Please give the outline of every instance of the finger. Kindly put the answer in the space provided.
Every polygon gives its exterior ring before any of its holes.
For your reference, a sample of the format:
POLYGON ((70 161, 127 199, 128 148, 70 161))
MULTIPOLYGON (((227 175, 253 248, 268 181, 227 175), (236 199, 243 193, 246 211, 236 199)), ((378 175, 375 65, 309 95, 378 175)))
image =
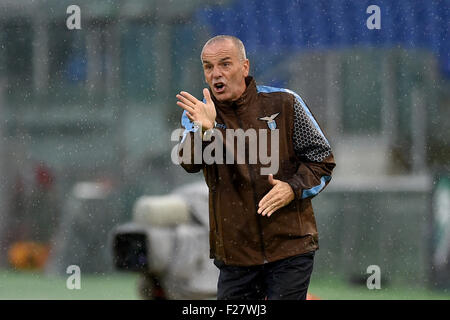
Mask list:
POLYGON ((277 194, 278 194, 278 187, 276 190, 274 186, 263 198, 262 198, 258 204, 259 207, 263 206, 271 199, 277 194))
POLYGON ((203 94, 205 99, 207 103, 212 103, 212 100, 209 90, 206 88, 203 89, 203 94))
POLYGON ((274 205, 271 210, 267 213, 267 216, 269 216, 275 212, 279 209, 287 205, 287 203, 284 198, 279 198, 278 200, 274 205))
POLYGON ((183 91, 181 91, 180 94, 184 97, 190 101, 194 104, 196 104, 200 102, 200 101, 193 96, 187 92, 183 91))
POLYGON ((268 180, 271 185, 275 185, 280 181, 278 180, 273 178, 273 174, 269 174, 268 179, 268 180))
POLYGON ((192 115, 188 112, 187 111, 186 115, 189 119, 190 120, 192 121, 190 122, 195 122, 196 121, 192 115))
POLYGON ((279 209, 282 207, 280 206, 279 206, 275 207, 275 208, 271 210, 272 211, 268 213, 267 216, 268 217, 269 217, 279 209))
POLYGON ((272 212, 277 209, 279 205, 278 202, 273 202, 275 203, 272 203, 268 206, 267 207, 262 213, 262 216, 266 216, 268 213, 272 212))
POLYGON ((195 104, 193 103, 189 100, 183 96, 179 94, 176 95, 176 96, 180 101, 186 105, 191 106, 193 108, 195 108, 195 104))
POLYGON ((280 198, 273 196, 265 202, 258 210, 259 213, 263 213, 265 211, 280 200, 278 199, 280 198))
POLYGON ((279 208, 277 207, 273 207, 266 215, 267 219, 268 218, 279 208))
POLYGON ((269 206, 265 208, 261 213, 262 216, 264 216, 269 212, 272 207, 273 206, 269 206))
POLYGON ((259 209, 258 208, 258 213, 261 213, 262 209, 263 211, 267 206, 272 201, 275 194, 270 192, 269 193, 265 195, 258 205, 259 209))
POLYGON ((277 197, 272 200, 274 201, 272 201, 269 203, 268 203, 267 207, 272 208, 274 206, 279 206, 281 203, 282 199, 279 197, 277 197))
POLYGON ((267 206, 265 205, 269 202, 272 197, 272 195, 270 192, 264 196, 261 200, 258 205, 258 213, 261 213, 262 211, 267 206))
POLYGON ((192 114, 195 110, 190 106, 187 105, 180 101, 176 101, 178 102, 176 104, 188 112, 192 114))

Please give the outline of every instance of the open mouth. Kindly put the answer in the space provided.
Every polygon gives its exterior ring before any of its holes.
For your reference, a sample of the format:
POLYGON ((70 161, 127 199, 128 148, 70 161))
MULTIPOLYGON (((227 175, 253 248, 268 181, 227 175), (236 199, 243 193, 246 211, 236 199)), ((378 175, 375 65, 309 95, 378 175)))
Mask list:
POLYGON ((221 82, 220 82, 213 84, 214 90, 217 93, 222 93, 225 89, 225 84, 221 82))

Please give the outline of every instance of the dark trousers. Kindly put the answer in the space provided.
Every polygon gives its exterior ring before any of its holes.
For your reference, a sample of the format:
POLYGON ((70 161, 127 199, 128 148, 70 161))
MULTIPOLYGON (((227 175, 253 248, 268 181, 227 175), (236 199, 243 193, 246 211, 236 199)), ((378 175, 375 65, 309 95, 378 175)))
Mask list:
POLYGON ((220 272, 218 282, 217 300, 241 300, 246 299, 253 300, 266 299, 306 300, 307 292, 312 271, 315 251, 306 253, 261 265, 245 267, 225 265, 221 260, 214 260, 214 264, 219 268, 220 272))

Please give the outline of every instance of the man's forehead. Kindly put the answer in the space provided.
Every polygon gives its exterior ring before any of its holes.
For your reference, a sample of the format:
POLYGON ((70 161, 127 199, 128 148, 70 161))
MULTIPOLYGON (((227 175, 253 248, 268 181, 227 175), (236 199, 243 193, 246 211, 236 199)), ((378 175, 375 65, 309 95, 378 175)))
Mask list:
POLYGON ((236 47, 232 41, 227 39, 217 41, 207 45, 203 50, 202 55, 202 60, 214 59, 220 60, 228 57, 231 58, 237 57, 238 51, 236 47))

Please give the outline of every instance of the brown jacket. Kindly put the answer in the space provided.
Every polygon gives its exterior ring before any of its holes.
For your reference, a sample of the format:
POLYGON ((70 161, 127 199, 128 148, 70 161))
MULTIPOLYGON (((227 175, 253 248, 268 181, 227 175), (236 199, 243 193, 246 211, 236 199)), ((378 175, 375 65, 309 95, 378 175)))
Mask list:
MULTIPOLYGON (((225 103, 217 101, 211 93, 217 113, 215 130, 220 130, 224 138, 227 129, 265 129, 270 133, 268 121, 259 119, 279 113, 274 120, 279 131, 279 169, 274 178, 289 183, 295 194, 295 198, 291 203, 275 212, 268 218, 257 213, 258 203, 272 188, 266 175, 261 175, 260 168, 269 166, 260 163, 250 164, 247 157, 245 163, 221 164, 193 163, 193 143, 196 135, 201 140, 201 130, 196 131, 184 113, 182 121, 189 139, 184 139, 180 145, 180 156, 189 151, 191 160, 180 163, 187 172, 203 171, 209 190, 210 232, 210 257, 222 260, 225 264, 242 266, 257 265, 318 249, 318 235, 311 200, 316 195, 329 183, 332 171, 335 165, 330 146, 313 116, 304 102, 297 94, 288 90, 256 85, 252 77, 246 77, 247 89, 237 101, 225 103)), ((244 147, 248 154, 249 147, 247 139, 244 147)), ((202 142, 203 149, 211 142, 202 142)), ((223 139, 223 147, 227 149, 227 142, 223 139)), ((270 136, 268 142, 270 149, 270 136)))

